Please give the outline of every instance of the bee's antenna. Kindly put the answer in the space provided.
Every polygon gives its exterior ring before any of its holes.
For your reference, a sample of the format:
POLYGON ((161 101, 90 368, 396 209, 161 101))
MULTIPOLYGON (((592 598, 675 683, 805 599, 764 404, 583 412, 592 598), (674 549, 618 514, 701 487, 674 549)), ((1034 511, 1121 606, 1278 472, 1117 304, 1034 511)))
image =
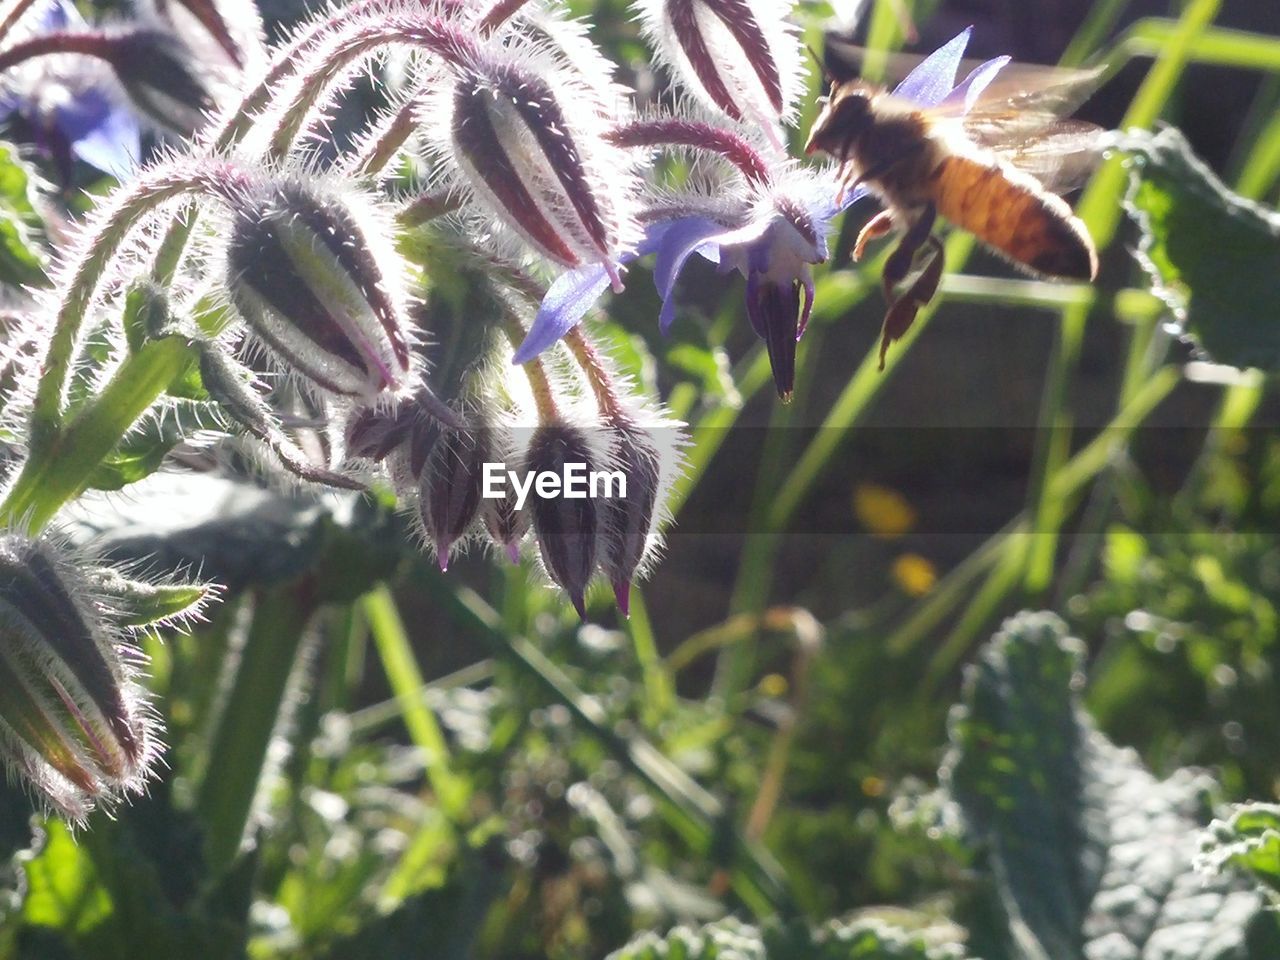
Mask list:
POLYGON ((834 85, 837 81, 828 68, 824 58, 814 49, 812 45, 806 44, 806 48, 828 85, 834 85))

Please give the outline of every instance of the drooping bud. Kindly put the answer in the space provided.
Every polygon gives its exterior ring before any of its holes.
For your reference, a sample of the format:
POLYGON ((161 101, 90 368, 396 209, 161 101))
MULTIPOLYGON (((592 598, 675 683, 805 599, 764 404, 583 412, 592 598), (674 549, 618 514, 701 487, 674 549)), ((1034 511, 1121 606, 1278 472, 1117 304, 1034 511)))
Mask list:
POLYGON ((385 391, 395 391, 408 382, 411 365, 408 337, 403 329, 394 273, 397 263, 394 255, 375 256, 377 234, 345 199, 299 183, 279 180, 238 200, 228 253, 228 283, 234 305, 255 333, 293 370, 328 392, 373 399, 385 391))
MULTIPOLYGON (((502 497, 485 497, 482 503, 482 515, 486 529, 494 545, 502 549, 511 563, 518 564, 520 557, 520 543, 529 527, 529 519, 525 512, 517 508, 517 495, 510 484, 504 484, 502 497)), ((493 427, 490 434, 492 462, 505 464, 514 463, 512 437, 500 427, 493 427)))
POLYGON ((143 28, 131 30, 110 36, 106 50, 106 58, 132 102, 145 117, 164 129, 185 137, 196 131, 216 105, 211 88, 211 79, 203 74, 196 61, 176 37, 161 30, 143 28))
POLYGON ((141 788, 155 754, 154 723, 135 677, 138 651, 124 643, 95 602, 87 578, 47 543, 13 533, 0 535, 0 749, 8 765, 19 773, 39 795, 65 816, 80 819, 98 803, 141 788))
POLYGON ((345 448, 348 457, 380 462, 408 440, 412 424, 413 410, 388 410, 375 407, 364 407, 357 411, 345 427, 345 448))
MULTIPOLYGON (((595 503, 589 496, 567 498, 559 487, 553 496, 543 496, 536 483, 529 498, 533 525, 545 568, 552 579, 567 591, 576 610, 585 619, 585 590, 596 569, 597 541, 599 518, 595 503)), ((539 427, 532 437, 526 454, 525 471, 536 478, 546 474, 564 478, 566 464, 589 473, 596 469, 595 458, 587 437, 578 429, 563 422, 556 422, 539 427)))
POLYGON ((612 585, 619 608, 628 617, 631 581, 650 544, 661 477, 661 456, 650 438, 634 423, 621 420, 614 425, 611 453, 611 468, 622 473, 626 483, 622 495, 602 500, 600 566, 612 585))
POLYGON ((615 263, 632 242, 636 231, 629 207, 633 191, 628 158, 591 128, 607 122, 595 114, 596 97, 588 90, 576 95, 578 84, 565 75, 543 75, 523 61, 505 60, 476 63, 456 81, 449 104, 451 151, 479 199, 532 246, 553 261, 570 267, 593 261, 604 264, 619 288, 615 263))
POLYGON ((785 18, 789 5, 772 3, 767 0, 642 0, 637 5, 652 43, 677 71, 700 100, 734 120, 759 123, 771 134, 775 124, 789 119, 799 90, 798 76, 802 65, 798 39, 785 18))
POLYGON ((425 530, 435 546, 438 563, 442 571, 447 570, 451 547, 468 532, 480 508, 484 465, 489 456, 488 431, 483 425, 467 429, 443 429, 433 447, 421 478, 420 511, 425 530))

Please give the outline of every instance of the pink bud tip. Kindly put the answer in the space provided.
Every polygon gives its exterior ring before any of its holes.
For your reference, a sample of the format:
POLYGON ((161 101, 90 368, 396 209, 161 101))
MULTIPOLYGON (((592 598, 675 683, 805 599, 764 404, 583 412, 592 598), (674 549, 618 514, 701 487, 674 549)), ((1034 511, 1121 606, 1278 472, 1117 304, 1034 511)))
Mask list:
POLYGON ((630 598, 631 582, 624 580, 613 582, 613 588, 616 602, 619 609, 625 618, 629 620, 630 616, 630 598))
POLYGON ((441 572, 447 572, 450 558, 450 552, 449 545, 440 545, 437 549, 437 561, 441 572))
POLYGON ((520 561, 520 549, 518 541, 513 540, 504 545, 505 552, 507 557, 512 564, 518 565, 520 561))

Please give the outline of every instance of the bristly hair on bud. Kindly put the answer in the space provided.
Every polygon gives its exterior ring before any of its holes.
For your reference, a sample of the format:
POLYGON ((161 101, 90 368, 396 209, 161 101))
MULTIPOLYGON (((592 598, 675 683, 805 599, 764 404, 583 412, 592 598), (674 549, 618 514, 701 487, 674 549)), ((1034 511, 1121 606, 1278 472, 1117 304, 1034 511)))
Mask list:
POLYGON ((11 774, 16 774, 41 800, 70 820, 81 821, 97 804, 114 802, 125 794, 141 791, 158 753, 158 722, 138 678, 143 655, 115 624, 108 595, 94 587, 92 573, 68 555, 69 551, 48 536, 38 540, 13 532, 0 534, 0 753, 11 774))
POLYGON ((490 459, 489 430, 483 422, 477 422, 464 429, 442 429, 432 448, 421 478, 419 501, 420 516, 426 535, 435 546, 437 561, 442 572, 447 570, 453 545, 467 535, 481 508, 484 463, 490 459))
POLYGON ((233 210, 227 257, 227 282, 232 302, 247 324, 287 368, 326 393, 373 401, 381 395, 399 392, 414 383, 410 333, 406 330, 400 259, 384 238, 390 234, 372 213, 377 205, 370 197, 349 197, 317 180, 282 177, 249 188, 231 199, 233 210))
POLYGON ((639 186, 632 155, 608 143, 603 134, 617 121, 622 100, 606 105, 605 96, 537 44, 514 41, 510 46, 488 45, 478 51, 472 63, 424 104, 423 119, 442 117, 443 123, 434 127, 433 150, 461 175, 458 179, 483 208, 543 256, 566 267, 600 262, 610 274, 616 289, 622 289, 616 265, 632 248, 639 234, 633 211, 639 186))
MULTIPOLYGON (((580 616, 586 620, 585 595, 586 589, 595 572, 600 519, 596 503, 589 497, 567 498, 559 492, 552 496, 543 497, 534 486, 530 504, 533 527, 544 566, 551 579, 565 589, 580 616)), ((529 442, 524 468, 527 475, 538 476, 545 473, 563 477, 566 464, 582 465, 588 474, 598 469, 603 459, 594 448, 586 431, 561 420, 538 427, 529 442)))
MULTIPOLYGON (((501 550, 512 564, 520 563, 520 545, 530 526, 529 518, 526 512, 517 509, 517 497, 510 484, 504 486, 504 496, 485 498, 482 503, 482 517, 487 532, 494 546, 501 550)), ((490 428, 490 443, 492 462, 506 464, 515 462, 514 450, 515 446, 511 431, 502 423, 493 423, 490 428)))
POLYGON ((600 564, 613 589, 618 606, 624 616, 629 616, 631 582, 639 567, 657 546, 658 536, 656 529, 664 482, 663 459, 657 445, 647 431, 628 419, 619 419, 611 425, 610 468, 622 473, 626 480, 625 495, 603 500, 601 510, 600 564))
POLYGON ((796 30, 786 19, 792 4, 781 0, 639 0, 634 4, 655 52, 668 62, 699 100, 736 121, 758 124, 778 149, 783 149, 783 140, 775 126, 794 122, 797 99, 802 88, 804 61, 796 30))

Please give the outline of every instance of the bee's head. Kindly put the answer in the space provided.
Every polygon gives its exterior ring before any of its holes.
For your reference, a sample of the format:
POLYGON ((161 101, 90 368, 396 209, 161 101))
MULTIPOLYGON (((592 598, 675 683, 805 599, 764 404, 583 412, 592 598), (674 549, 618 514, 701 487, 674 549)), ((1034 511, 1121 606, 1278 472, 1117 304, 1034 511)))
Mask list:
POLYGON ((808 154, 820 150, 839 160, 846 159, 851 146, 874 122, 872 107, 877 90, 861 82, 855 80, 834 84, 822 111, 812 127, 805 149, 808 154))

